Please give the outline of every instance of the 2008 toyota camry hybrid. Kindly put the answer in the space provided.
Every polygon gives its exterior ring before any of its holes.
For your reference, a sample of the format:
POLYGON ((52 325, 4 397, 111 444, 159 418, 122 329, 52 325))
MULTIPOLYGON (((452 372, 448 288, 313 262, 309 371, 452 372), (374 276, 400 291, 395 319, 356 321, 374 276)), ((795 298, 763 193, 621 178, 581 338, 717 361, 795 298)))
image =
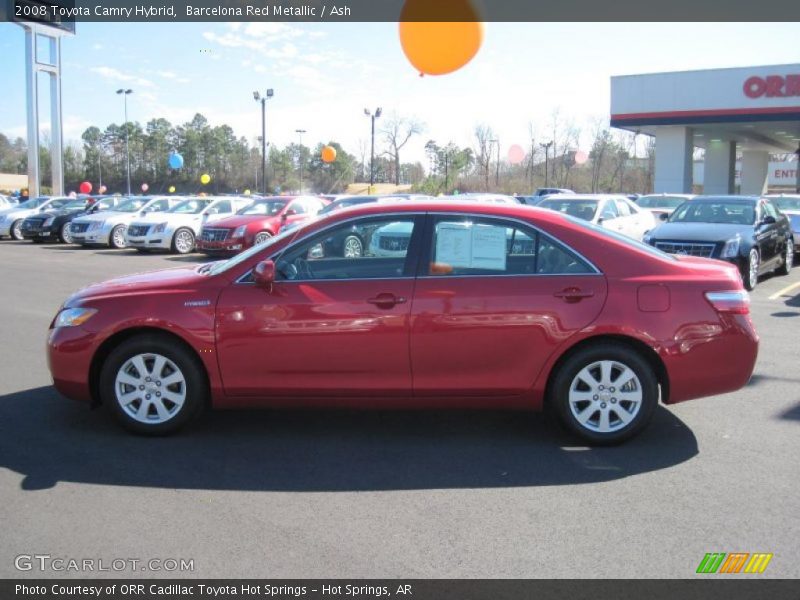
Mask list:
POLYGON ((137 433, 161 434, 177 430, 204 409, 264 406, 301 407, 553 409, 566 427, 592 444, 617 443, 634 436, 648 424, 659 401, 669 404, 739 389, 749 381, 757 357, 758 338, 749 316, 749 299, 735 265, 710 259, 672 255, 557 212, 520 205, 497 205, 463 201, 371 204, 341 211, 286 232, 227 261, 119 278, 87 287, 68 299, 52 322, 48 341, 49 363, 56 388, 69 398, 107 406, 125 427, 137 433), (380 248, 392 251, 351 257, 324 254, 329 239, 341 237, 345 230, 368 240, 380 230, 380 248))

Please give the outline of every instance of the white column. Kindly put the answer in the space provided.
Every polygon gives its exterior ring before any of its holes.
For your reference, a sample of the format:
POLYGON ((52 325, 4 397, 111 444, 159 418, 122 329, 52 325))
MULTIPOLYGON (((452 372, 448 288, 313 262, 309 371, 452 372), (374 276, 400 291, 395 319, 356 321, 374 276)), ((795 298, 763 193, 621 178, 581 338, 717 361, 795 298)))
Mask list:
POLYGON ((741 172, 741 194, 750 195, 760 195, 766 193, 768 185, 768 173, 769 153, 765 151, 744 151, 742 155, 741 172))
POLYGON ((734 194, 736 143, 728 141, 709 141, 705 154, 704 179, 703 194, 734 194))
POLYGON ((693 143, 692 130, 686 127, 674 126, 656 128, 655 170, 654 193, 692 193, 692 165, 693 143))

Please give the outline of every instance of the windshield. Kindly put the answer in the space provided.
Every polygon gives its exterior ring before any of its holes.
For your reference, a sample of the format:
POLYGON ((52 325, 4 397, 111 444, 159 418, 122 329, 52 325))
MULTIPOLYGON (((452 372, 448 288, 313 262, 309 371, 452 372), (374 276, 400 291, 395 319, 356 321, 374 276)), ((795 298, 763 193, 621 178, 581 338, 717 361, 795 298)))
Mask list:
POLYGON ((355 206, 376 201, 376 198, 348 198, 336 201, 328 205, 319 211, 318 215, 323 216, 321 215, 329 214, 348 207, 355 206))
POLYGON ((796 197, 787 197, 771 198, 774 204, 782 211, 800 211, 800 196, 796 197))
POLYGON ((646 252, 661 259, 665 259, 674 261, 678 259, 673 256, 645 243, 595 224, 582 219, 566 216, 568 220, 582 227, 589 229, 594 232, 607 237, 613 239, 637 250, 646 252))
POLYGON ((118 212, 135 212, 140 210, 149 200, 140 198, 131 198, 120 203, 114 210, 118 212))
POLYGON ((755 208, 752 202, 730 201, 722 200, 718 201, 696 201, 686 202, 676 209, 669 218, 669 222, 684 222, 726 224, 738 224, 747 225, 755 223, 755 208))
POLYGON ((39 197, 37 198, 33 198, 26 201, 15 206, 14 208, 25 209, 31 209, 36 208, 45 202, 47 198, 39 197))
POLYGON ((71 210, 82 209, 86 207, 87 201, 83 199, 77 199, 66 203, 61 207, 65 210, 71 210))
POLYGON ((286 206, 287 202, 286 200, 267 200, 265 201, 258 201, 251 204, 240 210, 237 214, 242 215, 252 215, 275 216, 286 206))
POLYGON ((640 207, 647 208, 676 208, 688 199, 675 196, 667 196, 655 195, 653 196, 643 196, 638 198, 637 203, 640 207))
POLYGON ((593 219, 598 207, 598 202, 594 200, 564 200, 550 199, 542 202, 537 206, 557 211, 570 216, 588 221, 593 219))
POLYGON ((228 260, 212 263, 207 267, 209 275, 216 275, 229 270, 244 262, 257 253, 267 250, 275 244, 287 238, 298 234, 303 228, 293 228, 295 229, 286 230, 271 238, 266 243, 257 244, 241 253, 228 260))
POLYGON ((180 203, 168 211, 169 213, 184 214, 198 214, 208 207, 212 200, 207 200, 191 199, 180 203))

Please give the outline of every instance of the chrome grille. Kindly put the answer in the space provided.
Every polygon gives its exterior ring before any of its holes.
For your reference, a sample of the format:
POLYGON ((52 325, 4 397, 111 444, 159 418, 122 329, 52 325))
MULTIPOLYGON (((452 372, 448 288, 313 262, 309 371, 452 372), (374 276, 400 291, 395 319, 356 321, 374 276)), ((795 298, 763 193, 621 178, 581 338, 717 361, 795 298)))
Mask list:
POLYGON ((402 251, 407 250, 410 239, 410 236, 402 236, 380 235, 379 247, 384 250, 393 251, 402 251))
POLYGON ((714 251, 715 244, 711 243, 703 243, 668 241, 658 241, 655 245, 658 249, 670 254, 684 255, 700 257, 711 257, 714 251))
POLYGON ((23 220, 22 229, 27 230, 36 230, 41 229, 43 224, 46 219, 36 218, 37 219, 29 218, 24 221, 23 220))
POLYGON ((71 233, 85 233, 88 229, 91 224, 87 222, 83 223, 79 223, 73 222, 70 227, 71 233))
POLYGON ((204 241, 214 242, 218 242, 226 240, 230 232, 230 229, 210 228, 204 228, 201 233, 200 239, 204 241))
POLYGON ((139 236, 143 236, 147 234, 150 228, 150 225, 134 225, 129 227, 127 231, 128 235, 134 237, 139 236))

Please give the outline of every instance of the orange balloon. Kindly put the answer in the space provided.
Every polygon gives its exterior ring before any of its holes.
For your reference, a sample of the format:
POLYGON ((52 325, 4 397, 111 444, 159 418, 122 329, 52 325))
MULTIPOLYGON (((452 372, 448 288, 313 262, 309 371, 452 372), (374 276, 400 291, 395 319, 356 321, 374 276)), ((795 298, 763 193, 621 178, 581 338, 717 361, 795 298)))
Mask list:
POLYGON ((483 41, 484 31, 483 23, 479 21, 477 12, 469 0, 451 0, 447 2, 433 2, 429 0, 406 0, 400 15, 399 32, 402 49, 410 62, 421 74, 441 75, 453 72, 467 64, 476 55, 483 41))
POLYGON ((328 163, 334 162, 336 159, 337 153, 335 148, 331 146, 324 146, 321 152, 321 157, 323 162, 328 163))

